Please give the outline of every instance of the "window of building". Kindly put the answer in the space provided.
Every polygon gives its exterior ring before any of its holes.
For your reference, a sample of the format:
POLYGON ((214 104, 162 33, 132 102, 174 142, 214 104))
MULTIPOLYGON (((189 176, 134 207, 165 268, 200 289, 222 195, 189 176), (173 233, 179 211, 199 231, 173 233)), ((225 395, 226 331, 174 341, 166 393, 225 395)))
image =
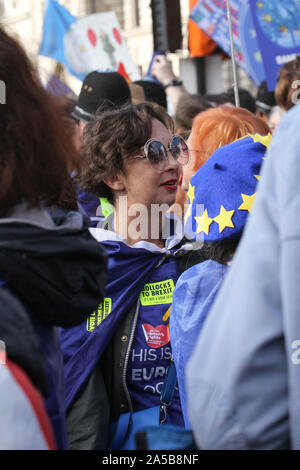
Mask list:
POLYGON ((133 4, 134 10, 134 21, 135 27, 139 27, 141 23, 140 18, 140 7, 139 0, 134 0, 134 6, 133 4))
POLYGON ((5 9, 4 0, 0 0, 0 19, 3 15, 4 17, 5 11, 5 9))

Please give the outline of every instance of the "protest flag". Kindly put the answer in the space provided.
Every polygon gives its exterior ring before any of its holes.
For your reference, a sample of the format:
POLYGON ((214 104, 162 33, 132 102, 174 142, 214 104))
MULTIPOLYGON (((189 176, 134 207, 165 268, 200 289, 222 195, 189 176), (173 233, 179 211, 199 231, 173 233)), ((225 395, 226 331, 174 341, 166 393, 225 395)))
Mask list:
POLYGON ((79 79, 83 81, 86 75, 93 71, 105 72, 116 71, 123 75, 128 81, 132 81, 140 79, 140 74, 137 66, 134 62, 122 34, 118 20, 114 11, 89 15, 83 18, 76 19, 63 7, 55 0, 48 0, 45 15, 43 36, 39 54, 53 58, 66 66, 68 71, 79 79))
POLYGON ((68 62, 65 56, 64 37, 70 28, 72 24, 76 22, 76 18, 66 9, 55 0, 48 0, 46 6, 44 20, 42 40, 39 51, 39 55, 46 56, 55 59, 68 67, 68 62))

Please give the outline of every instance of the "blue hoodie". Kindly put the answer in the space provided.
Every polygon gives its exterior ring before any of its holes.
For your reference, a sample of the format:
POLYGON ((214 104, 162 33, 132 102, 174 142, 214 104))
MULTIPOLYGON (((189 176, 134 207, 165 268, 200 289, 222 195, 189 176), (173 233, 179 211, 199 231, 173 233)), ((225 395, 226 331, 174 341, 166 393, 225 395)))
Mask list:
POLYGON ((295 106, 284 118, 276 133, 263 169, 255 205, 230 269, 202 330, 195 349, 186 371, 189 417, 198 446, 203 449, 300 449, 300 402, 299 398, 300 382, 300 317, 299 313, 300 297, 299 281, 300 269, 300 137, 299 130, 300 106, 295 106), (206 358, 198 367, 202 357, 206 358))
MULTIPOLYGON (((186 429, 191 429, 187 411, 186 380, 185 373, 187 364, 192 354, 199 334, 207 317, 229 267, 212 260, 208 260, 195 265, 183 273, 178 280, 173 295, 173 301, 170 319, 170 334, 172 351, 177 374, 178 385, 179 389, 183 415, 186 429)), ((205 361, 206 356, 199 360, 199 366, 205 361)))

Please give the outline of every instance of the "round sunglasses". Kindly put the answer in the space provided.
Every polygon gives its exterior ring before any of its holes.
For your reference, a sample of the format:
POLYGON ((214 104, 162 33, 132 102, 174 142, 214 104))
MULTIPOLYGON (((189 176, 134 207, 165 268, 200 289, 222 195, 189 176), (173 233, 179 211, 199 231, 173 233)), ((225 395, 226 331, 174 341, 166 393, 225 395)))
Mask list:
POLYGON ((168 155, 168 149, 176 162, 177 162, 181 165, 187 165, 190 156, 189 151, 187 144, 183 138, 178 135, 174 135, 170 141, 167 150, 163 143, 158 140, 152 138, 148 140, 144 146, 144 155, 138 155, 133 158, 147 158, 148 161, 153 168, 158 171, 164 171, 167 165, 168 155))

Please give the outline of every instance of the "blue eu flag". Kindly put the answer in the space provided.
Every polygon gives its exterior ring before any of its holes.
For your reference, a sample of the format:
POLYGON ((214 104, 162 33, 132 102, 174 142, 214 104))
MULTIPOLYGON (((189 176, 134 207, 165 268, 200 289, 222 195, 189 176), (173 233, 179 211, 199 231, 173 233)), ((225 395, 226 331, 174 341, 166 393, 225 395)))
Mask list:
POLYGON ((64 36, 69 30, 72 24, 78 20, 71 15, 69 11, 62 6, 55 0, 48 0, 44 20, 43 35, 41 45, 39 51, 39 55, 50 57, 67 66, 67 67, 72 74, 65 54, 64 43, 64 36))

